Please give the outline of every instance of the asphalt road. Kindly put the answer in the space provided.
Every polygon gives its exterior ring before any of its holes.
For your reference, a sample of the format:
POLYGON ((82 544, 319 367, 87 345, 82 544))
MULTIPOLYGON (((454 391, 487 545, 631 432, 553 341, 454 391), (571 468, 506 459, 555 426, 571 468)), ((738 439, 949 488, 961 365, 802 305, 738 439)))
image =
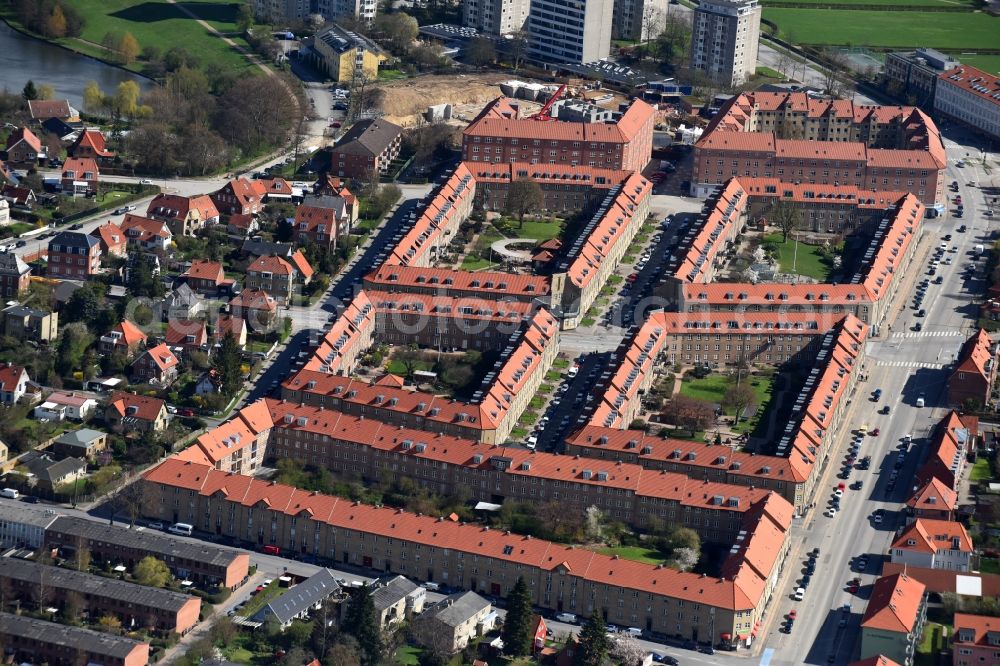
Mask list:
POLYGON ((835 664, 846 664, 856 658, 860 647, 860 619, 865 610, 871 584, 876 578, 897 528, 903 524, 901 505, 913 488, 913 474, 926 456, 931 430, 947 411, 944 398, 948 366, 975 325, 976 309, 969 304, 985 285, 982 274, 970 281, 962 277, 969 263, 983 267, 972 255, 975 244, 986 244, 999 227, 983 214, 983 194, 978 186, 990 183, 992 176, 975 163, 959 169, 953 162, 967 153, 978 154, 965 135, 955 135, 945 142, 952 163, 948 170, 948 181, 958 180, 966 214, 961 220, 950 215, 924 222, 924 235, 916 257, 905 278, 907 287, 899 293, 903 309, 884 339, 869 341, 865 371, 870 379, 860 383, 846 420, 854 428, 864 425, 881 430, 879 437, 866 436, 859 455, 873 456, 870 470, 851 470, 847 478, 840 478, 848 442, 855 436, 845 430, 820 487, 816 508, 793 525, 791 553, 783 584, 765 623, 762 657, 774 666, 827 663, 831 654, 835 664), (816 571, 801 603, 789 598, 801 579, 805 554, 816 546, 822 549, 816 571), (927 275, 929 259, 944 234, 952 234, 948 247, 957 246, 957 252, 944 252, 953 262, 939 267, 934 277, 927 275), (863 481, 862 490, 847 490, 836 517, 823 516, 835 485, 842 481, 848 484, 863 481), (916 283, 942 275, 942 285, 930 284, 921 306, 927 315, 918 318, 912 297, 916 283), (799 613, 790 635, 779 631, 779 623, 792 608, 799 613), (848 582, 858 575, 863 584, 855 595, 848 590, 848 582), (868 567, 860 571, 856 557, 868 554, 868 567), (902 450, 906 452, 894 483, 890 483, 902 450), (877 509, 885 513, 881 524, 872 519, 877 509), (882 389, 881 401, 872 402, 872 391, 882 389), (923 393, 927 406, 918 409, 915 401, 923 393), (889 416, 877 413, 885 405, 891 406, 889 416), (913 444, 903 446, 906 434, 913 435, 913 444), (957 233, 958 226, 968 224, 968 232, 957 233), (922 331, 912 330, 919 320, 922 331), (851 612, 839 610, 847 603, 851 612))

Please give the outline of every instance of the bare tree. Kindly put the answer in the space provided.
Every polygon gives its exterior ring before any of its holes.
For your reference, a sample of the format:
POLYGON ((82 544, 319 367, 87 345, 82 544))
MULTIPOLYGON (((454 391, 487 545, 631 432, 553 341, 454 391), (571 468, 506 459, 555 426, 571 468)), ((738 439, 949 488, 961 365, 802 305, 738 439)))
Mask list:
POLYGON ((791 203, 780 200, 774 204, 769 212, 770 223, 776 226, 782 231, 783 237, 783 243, 788 241, 788 238, 791 233, 799 229, 801 222, 801 212, 799 208, 791 203))
POLYGON ((544 194, 540 186, 535 182, 526 178, 519 178, 511 183, 508 188, 504 206, 504 213, 517 218, 519 228, 523 228, 523 218, 530 212, 540 210, 544 204, 544 194))
POLYGON ((652 4, 647 4, 643 11, 640 35, 640 39, 644 44, 658 38, 662 33, 664 29, 664 14, 659 7, 652 4))
POLYGON ((520 29, 511 34, 509 38, 506 42, 507 48, 513 67, 514 72, 517 72, 526 54, 528 43, 528 32, 524 29, 520 29))
POLYGON ((618 634, 613 637, 609 656, 614 663, 623 666, 639 666, 642 664, 647 652, 632 636, 625 634, 618 634))
POLYGON ((755 395, 752 389, 744 383, 743 385, 738 384, 730 387, 726 390, 722 400, 722 406, 728 410, 733 410, 735 414, 734 423, 738 423, 746 409, 753 405, 755 399, 755 395))
POLYGON ((715 423, 715 413, 711 404, 682 395, 675 395, 665 407, 661 414, 661 418, 667 423, 690 432, 693 436, 697 431, 709 429, 715 423))

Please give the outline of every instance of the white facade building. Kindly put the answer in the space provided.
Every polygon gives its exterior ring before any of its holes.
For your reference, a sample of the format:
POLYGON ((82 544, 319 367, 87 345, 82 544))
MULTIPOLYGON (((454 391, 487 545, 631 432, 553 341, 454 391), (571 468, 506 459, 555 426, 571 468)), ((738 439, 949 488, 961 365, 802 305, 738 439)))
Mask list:
POLYGON ((541 64, 582 64, 607 58, 610 52, 613 0, 532 0, 528 18, 529 45, 528 50, 529 58, 541 64))
POLYGON ((969 126, 994 138, 1000 138, 1000 77, 972 67, 962 65, 941 74, 937 82, 934 100, 934 110, 936 114, 948 117, 969 126))
POLYGON ((691 64, 692 69, 701 71, 718 83, 729 86, 741 85, 755 73, 760 32, 761 8, 757 0, 702 0, 693 14, 691 64))

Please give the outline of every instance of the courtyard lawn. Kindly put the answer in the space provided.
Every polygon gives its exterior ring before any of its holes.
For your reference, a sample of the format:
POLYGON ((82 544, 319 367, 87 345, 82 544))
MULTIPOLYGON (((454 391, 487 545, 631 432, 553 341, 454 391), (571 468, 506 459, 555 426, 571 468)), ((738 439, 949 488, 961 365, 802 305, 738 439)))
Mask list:
MULTIPOLYGON (((106 33, 131 33, 139 43, 140 47, 157 46, 164 52, 175 46, 181 46, 198 59, 201 65, 215 64, 226 69, 241 71, 249 67, 250 63, 240 54, 218 37, 213 35, 178 7, 164 0, 146 0, 139 4, 133 0, 73 0, 72 5, 82 14, 86 21, 81 37, 57 40, 69 47, 106 59, 107 54, 100 45, 106 33)), ((222 31, 229 32, 235 30, 236 4, 209 0, 187 0, 184 4, 200 17, 222 31)), ((142 63, 137 61, 127 68, 141 72, 142 63)))
POLYGON ((939 663, 938 654, 941 650, 947 648, 948 642, 952 632, 952 626, 929 621, 923 627, 923 633, 917 646, 914 661, 914 666, 935 666, 939 663))
POLYGON ((713 374, 701 379, 683 377, 679 394, 687 397, 707 402, 714 405, 721 404, 724 395, 729 383, 726 375, 713 374))
POLYGON ((394 656, 395 663, 401 666, 417 666, 420 662, 419 658, 423 651, 420 647, 405 645, 397 649, 394 656))
POLYGON ((970 480, 974 482, 987 481, 992 480, 992 474, 988 460, 984 456, 975 462, 970 473, 970 480))
POLYGON ((796 250, 796 243, 791 238, 786 242, 782 242, 782 233, 768 235, 764 237, 765 243, 772 243, 777 246, 779 253, 778 260, 780 273, 791 273, 813 278, 821 282, 827 282, 831 268, 823 260, 818 246, 807 245, 800 242, 796 250))
POLYGON ((947 13, 808 9, 765 8, 763 18, 777 25, 782 36, 794 43, 810 45, 864 45, 874 47, 907 48, 915 45, 949 49, 995 48, 1000 30, 1000 19, 983 13, 963 12, 947 13))
POLYGON ((619 546, 617 547, 601 547, 595 549, 598 553, 610 556, 617 556, 622 559, 634 561, 652 565, 657 565, 661 564, 665 561, 661 553, 657 550, 638 546, 619 546))
POLYGON ((532 238, 540 242, 546 241, 559 236, 562 230, 562 223, 559 221, 537 221, 525 220, 523 227, 520 229, 515 229, 519 237, 528 238, 532 238))
MULTIPOLYGON (((680 395, 695 399, 714 405, 721 405, 727 389, 735 383, 735 376, 714 373, 702 379, 690 378, 681 379, 680 395)), ((751 387, 755 397, 754 401, 756 409, 751 418, 737 423, 732 430, 738 433, 753 432, 761 418, 769 411, 775 376, 774 372, 756 375, 744 374, 740 383, 751 387)), ((727 416, 736 416, 727 412, 727 416)))

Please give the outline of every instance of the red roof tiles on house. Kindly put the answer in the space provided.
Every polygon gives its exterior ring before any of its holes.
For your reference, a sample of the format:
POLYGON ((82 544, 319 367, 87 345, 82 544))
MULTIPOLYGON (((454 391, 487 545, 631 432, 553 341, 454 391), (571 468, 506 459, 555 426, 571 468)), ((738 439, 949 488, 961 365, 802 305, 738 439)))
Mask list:
POLYGON ((156 420, 165 408, 165 401, 161 399, 139 395, 122 391, 118 391, 111 395, 107 405, 114 409, 120 417, 131 417, 151 422, 156 420))
POLYGON ((902 573, 882 577, 875 581, 869 601, 861 623, 861 627, 901 633, 908 633, 915 628, 919 615, 926 585, 902 573))

